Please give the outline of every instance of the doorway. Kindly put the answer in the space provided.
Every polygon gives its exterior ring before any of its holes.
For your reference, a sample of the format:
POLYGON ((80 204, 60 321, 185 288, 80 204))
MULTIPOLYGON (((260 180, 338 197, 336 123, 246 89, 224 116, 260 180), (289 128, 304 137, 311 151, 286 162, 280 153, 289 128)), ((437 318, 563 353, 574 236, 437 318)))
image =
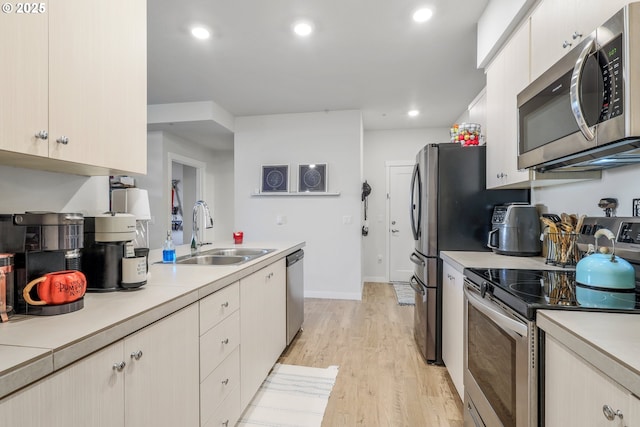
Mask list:
POLYGON ((204 192, 205 163, 172 153, 168 153, 168 169, 171 171, 168 184, 169 192, 168 198, 169 202, 168 210, 171 220, 171 226, 172 238, 175 245, 188 244, 191 238, 192 222, 192 208, 197 200, 202 200, 204 192))
POLYGON ((388 281, 397 281, 408 282, 413 274, 413 266, 409 258, 414 248, 414 242, 409 219, 410 191, 410 186, 414 163, 409 161, 385 162, 387 179, 387 239, 388 281))

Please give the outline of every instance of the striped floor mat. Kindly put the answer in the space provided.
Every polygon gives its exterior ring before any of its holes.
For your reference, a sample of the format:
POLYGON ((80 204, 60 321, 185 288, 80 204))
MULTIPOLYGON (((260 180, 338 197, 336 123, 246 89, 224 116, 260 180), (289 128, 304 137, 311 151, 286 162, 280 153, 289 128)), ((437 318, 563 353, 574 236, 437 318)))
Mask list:
POLYGON ((394 287, 396 293, 397 299, 399 305, 415 305, 415 291, 411 287, 408 282, 390 282, 394 287))
POLYGON ((276 364, 271 373, 263 383, 239 421, 236 426, 311 427, 320 427, 329 397, 337 376, 338 366, 331 366, 325 369, 292 365, 276 364))

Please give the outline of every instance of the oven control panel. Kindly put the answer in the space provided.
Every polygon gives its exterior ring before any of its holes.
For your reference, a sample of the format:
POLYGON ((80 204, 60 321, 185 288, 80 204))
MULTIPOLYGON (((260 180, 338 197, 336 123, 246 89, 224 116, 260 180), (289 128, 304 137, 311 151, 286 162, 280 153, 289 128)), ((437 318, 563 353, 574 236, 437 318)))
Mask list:
MULTIPOLYGON (((595 245, 595 241, 594 234, 600 229, 605 228, 611 231, 615 236, 615 250, 616 254, 631 262, 640 264, 640 217, 586 217, 580 230, 578 241, 579 250, 584 253, 588 250, 588 244, 595 245)), ((607 239, 601 236, 596 244, 600 247, 607 247, 611 249, 612 243, 607 239)))
POLYGON ((640 244, 640 222, 622 222, 619 232, 617 234, 616 242, 623 243, 640 244))

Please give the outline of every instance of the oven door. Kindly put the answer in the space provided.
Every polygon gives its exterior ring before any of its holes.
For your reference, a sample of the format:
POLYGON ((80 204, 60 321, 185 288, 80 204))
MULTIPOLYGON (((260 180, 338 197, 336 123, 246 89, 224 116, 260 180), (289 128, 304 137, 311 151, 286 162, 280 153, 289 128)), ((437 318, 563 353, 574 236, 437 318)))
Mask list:
POLYGON ((464 287, 465 299, 465 366, 464 379, 466 407, 474 408, 472 419, 468 419, 469 412, 465 411, 465 425, 473 425, 531 427, 537 426, 537 377, 535 373, 536 332, 534 322, 528 322, 509 310, 495 303, 488 294, 483 298, 476 288, 466 282, 464 287))

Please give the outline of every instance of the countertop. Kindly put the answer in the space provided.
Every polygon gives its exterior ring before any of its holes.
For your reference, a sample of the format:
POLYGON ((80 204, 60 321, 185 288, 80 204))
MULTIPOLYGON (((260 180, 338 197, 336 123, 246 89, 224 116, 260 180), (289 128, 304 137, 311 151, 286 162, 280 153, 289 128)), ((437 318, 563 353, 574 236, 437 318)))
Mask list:
POLYGON ((537 326, 556 339, 613 380, 637 396, 640 396, 640 316, 633 314, 601 313, 552 310, 539 310, 537 314, 537 326))
MULTIPOLYGON (((631 314, 605 313, 553 310, 538 310, 536 320, 537 326, 554 337, 602 372, 636 395, 640 397, 640 315, 631 314)), ((544 263, 545 259, 541 257, 517 257, 500 255, 489 252, 442 251, 440 257, 461 272, 466 267, 532 269, 559 269, 544 263)))
MULTIPOLYGON (((9 322, 0 324, 0 398, 135 332, 168 315, 296 251, 304 246, 304 242, 244 242, 242 248, 272 248, 277 250, 243 264, 236 266, 217 266, 166 264, 158 263, 161 259, 161 250, 151 250, 149 256, 149 272, 146 284, 137 290, 103 293, 87 293, 84 297, 84 308, 75 312, 56 316, 37 316, 15 315, 9 322)), ((200 250, 234 247, 233 242, 221 242, 214 245, 205 246, 200 250)), ((177 256, 189 254, 189 245, 176 247, 177 256)))

